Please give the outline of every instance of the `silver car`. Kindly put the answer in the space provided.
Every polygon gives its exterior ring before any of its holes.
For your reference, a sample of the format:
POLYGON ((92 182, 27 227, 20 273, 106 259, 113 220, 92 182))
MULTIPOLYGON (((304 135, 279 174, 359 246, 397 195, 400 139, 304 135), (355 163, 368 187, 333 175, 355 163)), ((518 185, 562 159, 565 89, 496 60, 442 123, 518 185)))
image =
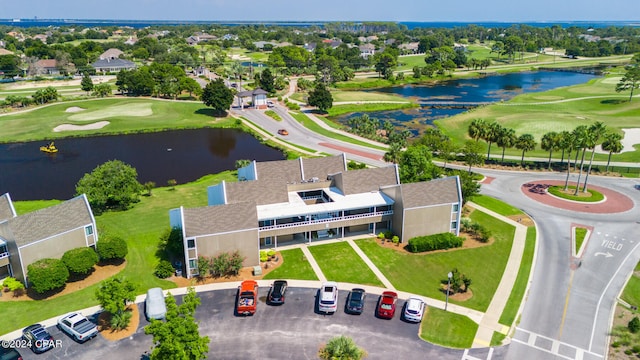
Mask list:
POLYGON ((423 316, 426 308, 426 304, 420 298, 412 296, 406 301, 404 315, 405 320, 413 322, 421 322, 423 316))
POLYGON ((337 311, 338 295, 338 287, 336 282, 327 282, 322 284, 319 295, 318 300, 318 311, 326 313, 334 313, 337 311))
POLYGON ((79 342, 84 342, 94 337, 98 334, 97 326, 80 313, 69 313, 58 319, 58 328, 65 332, 79 342))

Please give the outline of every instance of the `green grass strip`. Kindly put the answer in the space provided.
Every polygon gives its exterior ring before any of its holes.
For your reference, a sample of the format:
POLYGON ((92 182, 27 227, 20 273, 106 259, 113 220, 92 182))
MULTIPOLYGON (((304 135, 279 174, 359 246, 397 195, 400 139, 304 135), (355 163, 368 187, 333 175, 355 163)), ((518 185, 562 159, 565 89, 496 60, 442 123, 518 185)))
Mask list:
POLYGON ((582 227, 576 227, 574 228, 575 234, 574 232, 575 238, 575 250, 576 254, 575 254, 576 256, 579 252, 586 237, 587 231, 587 229, 582 227))
POLYGON ((633 275, 629 280, 622 294, 622 299, 628 303, 635 306, 640 306, 640 279, 637 275, 633 275))
POLYGON ((475 335, 478 329, 478 324, 474 322, 468 317, 450 312, 446 312, 440 309, 429 307, 422 321, 420 336, 423 340, 442 346, 454 348, 471 348, 475 335))
POLYGON ((499 346, 503 343, 502 342, 506 337, 506 335, 498 332, 494 332, 491 340, 490 346, 499 346))
POLYGON ((368 112, 385 111, 402 109, 419 107, 418 104, 408 102, 404 103, 382 103, 373 103, 351 104, 335 105, 327 111, 329 117, 333 117, 345 114, 357 112, 368 112))
POLYGON ((472 201, 477 204, 504 216, 523 215, 524 213, 520 210, 516 208, 511 205, 492 197, 480 194, 475 196, 474 196, 472 201))
POLYGON ((283 262, 280 266, 264 276, 263 279, 287 279, 310 280, 318 280, 316 275, 307 259, 305 257, 301 249, 297 248, 293 249, 280 251, 282 256, 283 262))
POLYGON ((330 244, 311 246, 309 250, 320 267, 324 275, 332 281, 345 282, 356 284, 363 284, 383 287, 382 283, 361 258, 357 254, 349 244, 345 242, 339 242, 330 244))
MULTIPOLYGON (((568 194, 563 192, 564 186, 557 185, 559 186, 552 186, 547 189, 549 193, 557 197, 563 198, 563 199, 581 202, 598 202, 604 200, 604 195, 597 191, 590 189, 586 190, 592 195, 589 197, 574 196, 573 194, 568 194)), ((571 190, 575 190, 577 188, 574 186, 567 187, 571 190)), ((579 190, 579 193, 582 193, 582 190, 579 190)))
POLYGON ((275 111, 271 110, 266 110, 264 114, 270 117, 279 122, 283 120, 282 119, 275 111))
POLYGON ((338 140, 353 144, 375 149, 386 151, 387 149, 383 147, 374 145, 367 142, 360 141, 341 134, 336 133, 325 129, 309 118, 306 114, 299 112, 290 112, 290 115, 308 129, 317 133, 324 136, 338 140))
POLYGON ((499 323, 510 327, 514 321, 524 296, 529 279, 531 269, 535 250, 536 232, 536 228, 532 226, 527 229, 526 242, 517 277, 511 292, 499 321, 499 323))

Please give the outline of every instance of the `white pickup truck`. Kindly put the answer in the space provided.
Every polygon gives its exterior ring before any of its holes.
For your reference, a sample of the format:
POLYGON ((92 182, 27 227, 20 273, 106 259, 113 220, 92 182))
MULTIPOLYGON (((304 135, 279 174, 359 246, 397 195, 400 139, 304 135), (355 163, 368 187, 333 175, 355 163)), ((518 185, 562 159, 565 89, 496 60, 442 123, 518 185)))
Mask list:
POLYGON ((84 342, 94 337, 99 333, 96 325, 90 321, 84 316, 79 313, 70 313, 65 315, 58 320, 58 328, 65 332, 79 342, 84 342))

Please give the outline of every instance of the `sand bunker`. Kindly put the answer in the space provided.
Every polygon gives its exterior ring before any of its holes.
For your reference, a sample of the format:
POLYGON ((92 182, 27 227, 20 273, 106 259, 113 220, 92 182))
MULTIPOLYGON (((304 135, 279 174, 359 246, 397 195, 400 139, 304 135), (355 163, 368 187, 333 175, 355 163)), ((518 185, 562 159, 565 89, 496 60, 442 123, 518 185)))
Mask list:
MULTIPOLYGON (((635 151, 634 145, 640 144, 640 128, 634 128, 630 129, 622 129, 624 136, 621 142, 623 146, 623 150, 620 152, 631 152, 635 151)), ((596 153, 601 153, 608 154, 608 151, 603 151, 600 144, 596 148, 596 153)))
POLYGON ((75 113, 86 110, 83 108, 78 107, 74 106, 75 107, 70 107, 65 110, 65 112, 71 113, 75 113))
POLYGON ((100 129, 106 126, 111 122, 108 121, 102 121, 94 123, 85 125, 83 125, 61 124, 53 129, 54 132, 70 131, 74 131, 91 130, 100 129))
POLYGON ((150 103, 142 103, 126 104, 110 106, 90 111, 86 111, 69 116, 69 120, 78 121, 92 121, 115 117, 141 117, 153 115, 152 104, 150 103))

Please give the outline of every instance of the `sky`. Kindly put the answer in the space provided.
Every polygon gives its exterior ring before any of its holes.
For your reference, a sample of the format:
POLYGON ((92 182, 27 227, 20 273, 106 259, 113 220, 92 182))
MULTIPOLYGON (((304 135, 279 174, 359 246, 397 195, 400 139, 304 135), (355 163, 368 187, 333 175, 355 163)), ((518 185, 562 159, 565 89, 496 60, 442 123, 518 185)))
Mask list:
POLYGON ((230 21, 238 20, 257 21, 411 21, 437 22, 442 21, 480 22, 495 21, 499 22, 566 21, 629 21, 640 20, 639 0, 535 0, 531 1, 517 0, 463 0, 453 1, 431 0, 240 0, 32 0, 0 0, 0 18, 81 19, 173 20, 230 21))

